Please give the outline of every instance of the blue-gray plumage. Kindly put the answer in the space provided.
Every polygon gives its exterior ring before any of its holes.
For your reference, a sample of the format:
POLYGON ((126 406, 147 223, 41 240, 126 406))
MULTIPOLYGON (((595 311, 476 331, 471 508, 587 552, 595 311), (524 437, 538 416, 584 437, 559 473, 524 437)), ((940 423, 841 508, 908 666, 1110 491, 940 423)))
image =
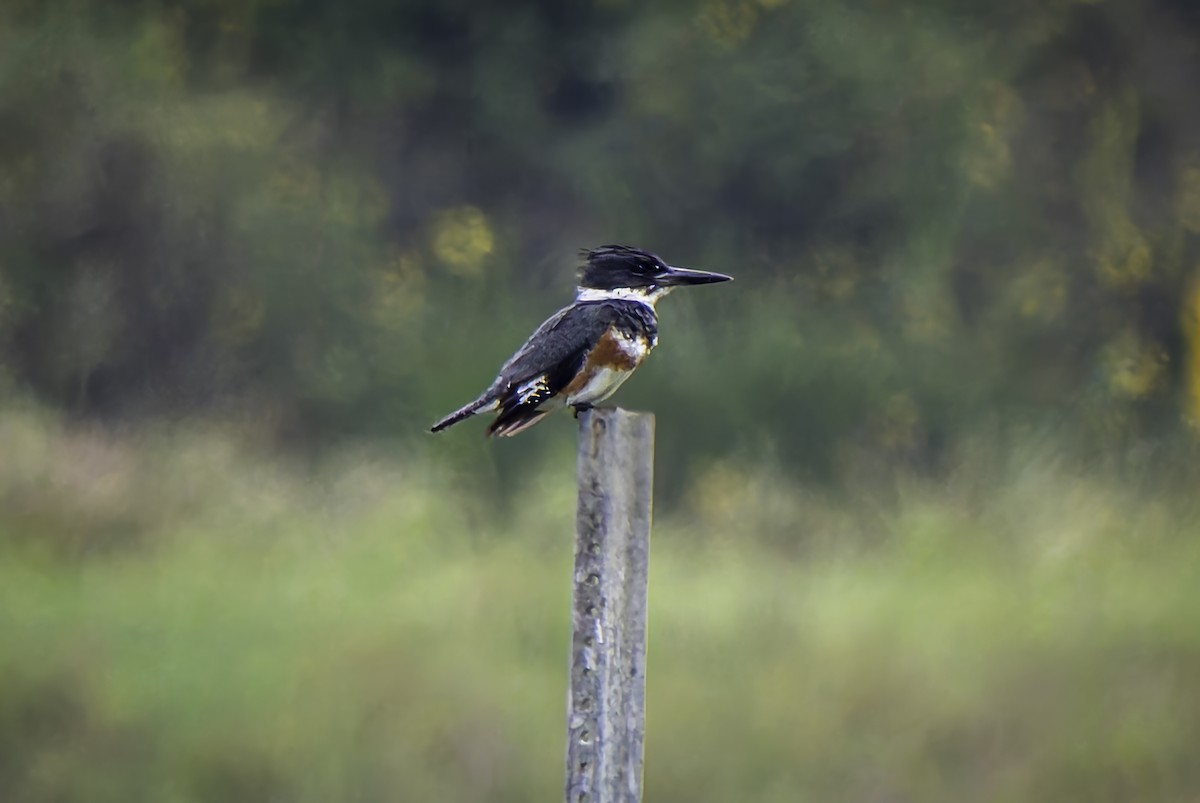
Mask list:
POLYGON ((474 401, 435 423, 430 431, 437 432, 478 413, 493 411, 498 414, 487 430, 488 435, 511 436, 531 426, 556 407, 566 405, 578 410, 589 408, 612 394, 658 343, 656 301, 677 286, 729 281, 729 275, 672 267, 650 252, 625 246, 611 245, 583 252, 584 260, 575 302, 546 320, 503 366, 491 386, 474 401))

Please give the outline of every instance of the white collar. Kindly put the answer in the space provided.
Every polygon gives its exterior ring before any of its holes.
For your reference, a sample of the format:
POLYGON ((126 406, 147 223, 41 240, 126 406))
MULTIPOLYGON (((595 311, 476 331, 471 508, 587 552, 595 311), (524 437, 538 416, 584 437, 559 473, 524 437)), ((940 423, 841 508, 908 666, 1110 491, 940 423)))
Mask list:
POLYGON ((674 287, 656 287, 652 288, 619 288, 611 289, 579 288, 576 297, 576 302, 584 302, 614 300, 632 301, 644 304, 652 309, 657 301, 668 293, 674 287))

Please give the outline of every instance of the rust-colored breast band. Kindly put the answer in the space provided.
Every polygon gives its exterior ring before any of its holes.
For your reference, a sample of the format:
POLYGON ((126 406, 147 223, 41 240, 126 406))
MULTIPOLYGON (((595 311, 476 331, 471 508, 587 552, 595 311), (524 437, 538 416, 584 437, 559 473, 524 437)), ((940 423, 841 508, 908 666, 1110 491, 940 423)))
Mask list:
POLYGON ((607 368, 620 371, 633 371, 637 366, 637 361, 621 347, 613 330, 609 330, 603 335, 586 355, 580 371, 562 391, 562 395, 570 397, 585 387, 595 373, 602 368, 607 368))

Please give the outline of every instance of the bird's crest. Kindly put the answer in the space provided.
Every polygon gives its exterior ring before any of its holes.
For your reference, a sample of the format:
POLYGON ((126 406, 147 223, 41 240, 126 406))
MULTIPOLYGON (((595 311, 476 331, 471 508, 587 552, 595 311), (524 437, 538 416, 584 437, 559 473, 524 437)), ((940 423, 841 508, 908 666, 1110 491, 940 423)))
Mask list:
POLYGON ((633 287, 652 284, 655 277, 667 269, 666 263, 652 252, 624 245, 610 244, 591 249, 582 249, 579 254, 585 261, 579 270, 580 285, 584 287, 606 288, 611 287, 633 287))

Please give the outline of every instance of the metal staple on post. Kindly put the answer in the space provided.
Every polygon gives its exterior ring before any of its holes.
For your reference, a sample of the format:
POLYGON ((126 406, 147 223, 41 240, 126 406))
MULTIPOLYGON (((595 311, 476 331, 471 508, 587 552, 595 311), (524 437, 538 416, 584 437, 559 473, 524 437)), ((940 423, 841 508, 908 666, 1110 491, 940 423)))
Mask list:
POLYGON ((645 698, 646 605, 650 522, 652 506, 654 415, 614 409, 596 409, 580 415, 577 529, 573 583, 572 638, 567 710, 566 803, 636 803, 641 799, 645 698))

